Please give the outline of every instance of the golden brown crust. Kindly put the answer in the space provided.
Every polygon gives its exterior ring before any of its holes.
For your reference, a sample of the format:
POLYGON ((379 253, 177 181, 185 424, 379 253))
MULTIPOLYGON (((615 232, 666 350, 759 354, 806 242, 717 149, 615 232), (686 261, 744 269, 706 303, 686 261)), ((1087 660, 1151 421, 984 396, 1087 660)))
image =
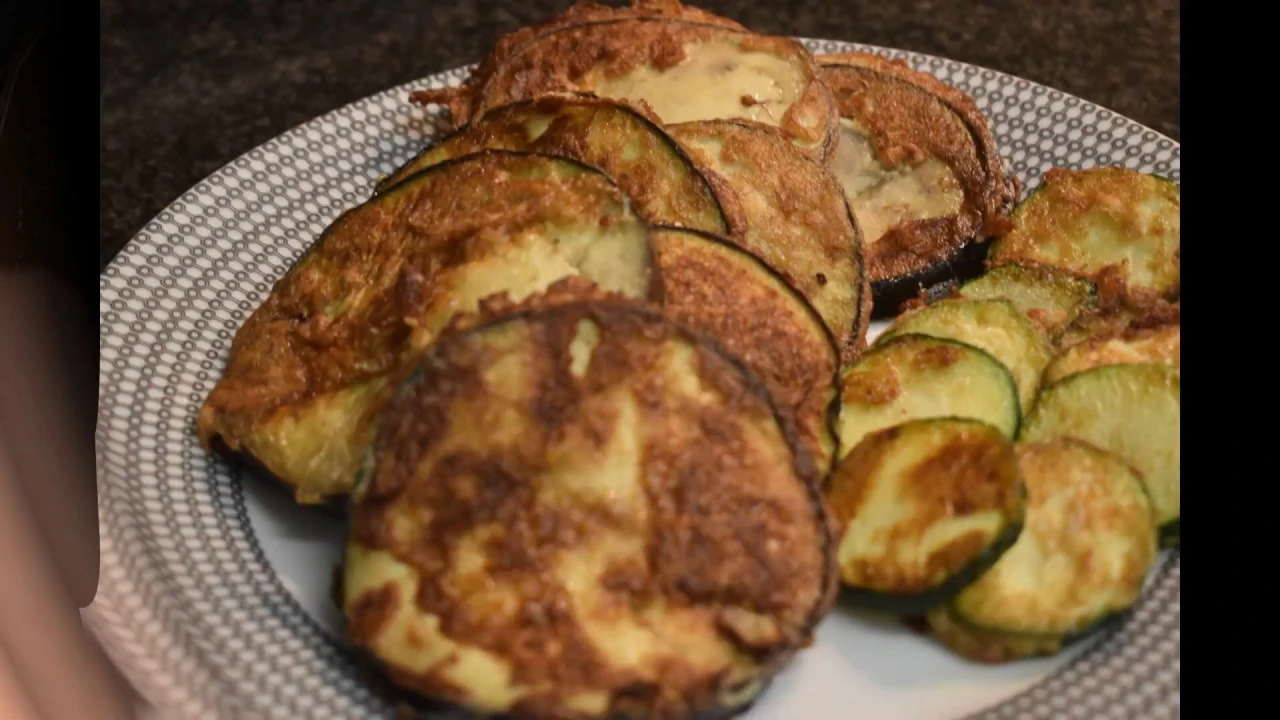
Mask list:
MULTIPOLYGON (((769 671, 810 641, 815 623, 832 606, 835 583, 830 528, 811 464, 757 379, 717 345, 639 302, 600 300, 545 305, 539 300, 442 336, 419 367, 419 373, 388 411, 376 447, 377 462, 352 514, 351 541, 364 549, 388 551, 419 574, 412 612, 435 616, 444 635, 500 658, 510 667, 512 684, 542 689, 518 699, 510 711, 532 718, 592 717, 568 712, 565 698, 585 692, 607 692, 611 711, 644 711, 671 718, 715 703, 725 678, 705 675, 677 655, 665 655, 651 675, 619 665, 602 650, 572 592, 554 577, 563 560, 621 532, 646 537, 646 552, 617 558, 598 578, 602 600, 596 605, 626 618, 646 606, 687 614, 769 671), (546 491, 563 486, 548 469, 557 445, 575 437, 586 448, 603 448, 621 431, 612 399, 621 390, 635 398, 635 428, 641 428, 643 524, 624 502, 603 502, 584 487, 572 502, 548 502, 546 491), (464 577, 452 572, 461 540, 484 530, 485 582, 518 592, 521 610, 485 612, 462 600, 474 591, 456 584, 464 577), (508 442, 449 428, 472 408, 497 402, 523 416, 517 441, 508 442), (663 367, 673 342, 692 349, 698 382, 718 399, 710 405, 666 386, 663 367), (516 352, 527 394, 491 399, 490 371, 516 352), (771 456, 744 433, 754 418, 771 418, 793 451, 771 456), (572 343, 584 320, 599 329, 590 359, 580 376, 572 368, 572 343), (396 517, 421 517, 408 526, 396 517)), ((423 673, 400 670, 392 675, 399 684, 436 698, 467 704, 467 694, 434 670, 423 673)), ((388 620, 377 599, 352 603, 351 639, 358 645, 370 643, 388 620)))
POLYGON ((888 168, 917 163, 930 156, 940 159, 957 175, 964 197, 960 214, 907 222, 890 228, 869 250, 868 267, 873 283, 911 275, 939 262, 973 240, 998 235, 1008 227, 1007 212, 1019 193, 1016 177, 1007 171, 982 113, 969 96, 929 74, 913 70, 904 62, 866 53, 844 53, 818 56, 825 83, 831 88, 842 117, 852 118, 870 133, 880 162, 888 168))
POLYGON ((781 274, 789 284, 799 290, 818 311, 837 340, 843 364, 854 361, 864 347, 870 312, 869 283, 864 270, 862 238, 839 183, 821 164, 798 150, 772 127, 744 120, 712 120, 671 125, 668 130, 695 160, 708 169, 708 175, 720 177, 736 194, 748 231, 733 240, 781 274))
MULTIPOLYGON (((223 375, 202 406, 196 430, 208 448, 220 439, 232 452, 246 452, 287 484, 300 489, 300 501, 321 500, 340 491, 325 481, 315 497, 301 489, 309 480, 285 472, 250 447, 255 441, 278 442, 261 436, 265 423, 304 416, 316 402, 367 387, 370 394, 351 406, 364 418, 352 421, 354 436, 370 431, 373 415, 386 399, 384 380, 400 372, 401 357, 431 339, 431 327, 453 303, 445 280, 455 269, 510 251, 502 240, 548 224, 581 225, 587 217, 610 223, 626 218, 625 197, 607 176, 567 159, 501 151, 485 151, 436 166, 413 182, 344 213, 322 235, 236 333, 223 375), (546 179, 524 173, 549 162, 555 167, 573 167, 578 174, 546 179)), ((660 279, 649 271, 649 294, 660 299, 660 279)), ((326 467, 323 474, 342 475, 341 468, 326 467)))
POLYGON ((1180 324, 1180 301, 1171 302, 1152 292, 1132 289, 1127 285, 1119 268, 1111 267, 1100 273, 1096 280, 1097 300, 1095 305, 1084 310, 1053 339, 1059 353, 1083 341, 1097 341, 1139 339, 1144 330, 1158 330, 1180 324))
POLYGON ((728 350, 741 358, 762 380, 780 409, 794 418, 802 442, 817 461, 820 474, 825 476, 832 462, 835 435, 829 419, 839 364, 839 351, 834 338, 812 306, 774 270, 726 238, 683 230, 656 228, 651 237, 666 292, 665 312, 675 319, 720 341, 728 350))
POLYGON ((490 147, 570 157, 600 169, 613 178, 635 203, 638 212, 650 222, 680 225, 713 232, 730 232, 735 226, 722 210, 714 185, 645 107, 625 101, 600 98, 590 94, 561 92, 543 95, 490 110, 471 125, 436 142, 377 185, 382 193, 413 173, 435 163, 490 147), (531 121, 543 123, 532 138, 531 121))

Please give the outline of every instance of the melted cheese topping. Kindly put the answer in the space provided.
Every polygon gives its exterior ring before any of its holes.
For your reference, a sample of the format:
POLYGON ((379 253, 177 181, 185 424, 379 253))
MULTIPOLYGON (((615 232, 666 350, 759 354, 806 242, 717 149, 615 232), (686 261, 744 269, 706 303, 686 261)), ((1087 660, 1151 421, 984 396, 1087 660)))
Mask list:
POLYGON ((935 157, 929 157, 919 164, 891 169, 885 167, 878 159, 868 133, 852 120, 845 118, 841 120, 841 137, 829 167, 840 182, 864 236, 864 242, 870 247, 894 226, 907 222, 957 214, 961 209, 964 197, 959 181, 950 167, 935 157))
POLYGON ((780 126, 785 112, 800 98, 808 84, 801 65, 789 57, 770 53, 744 50, 736 39, 717 38, 685 45, 685 59, 674 67, 661 70, 645 64, 615 78, 588 76, 585 84, 598 94, 607 97, 646 102, 665 123, 672 124, 706 119, 745 118, 774 126, 780 126))

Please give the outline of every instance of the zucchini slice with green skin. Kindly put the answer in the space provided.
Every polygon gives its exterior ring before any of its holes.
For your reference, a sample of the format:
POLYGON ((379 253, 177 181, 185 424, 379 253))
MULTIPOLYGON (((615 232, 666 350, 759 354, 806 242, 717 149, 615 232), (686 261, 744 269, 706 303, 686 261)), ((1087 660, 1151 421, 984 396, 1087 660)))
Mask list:
MULTIPOLYGON (((952 628, 942 628, 940 638, 959 652, 987 655, 988 661, 1056 651, 1062 645, 1082 637, 1135 606, 1159 553, 1153 505, 1138 474, 1118 456, 1074 438, 1062 437, 1043 442, 1020 443, 1017 447, 1018 470, 1028 493, 1024 526, 1018 540, 988 571, 949 601, 947 611, 962 626, 982 635, 985 642, 1005 643, 1003 658, 989 649, 976 653, 952 628)), ((946 617, 930 617, 931 623, 945 622, 946 617)))
POLYGON ((822 164, 804 155, 772 128, 747 121, 712 120, 668 126, 668 130, 695 160, 729 187, 721 196, 732 194, 745 220, 746 234, 732 239, 782 274, 818 310, 840 346, 842 361, 851 361, 863 347, 873 302, 864 266, 862 237, 838 183, 822 164))
POLYGON ((664 310, 671 317, 715 339, 740 358, 763 380, 776 404, 795 421, 801 442, 815 459, 821 477, 826 478, 834 461, 836 441, 832 424, 836 401, 836 378, 840 357, 833 337, 814 308, 773 269, 728 239, 684 229, 656 227, 650 235, 664 287, 664 310))
POLYGON ((1017 386, 1020 412, 1024 415, 1034 403, 1042 372, 1052 358, 1052 346, 1039 327, 1019 311, 1013 303, 1004 299, 986 300, 948 298, 933 303, 903 315, 877 339, 877 346, 903 334, 922 334, 965 342, 982 349, 1001 361, 1013 376, 1017 386))
POLYGON ((1163 364, 1180 367, 1180 323, 1149 329, 1130 330, 1118 337, 1093 339, 1074 344, 1061 353, 1046 367, 1042 380, 1046 386, 1073 374, 1105 365, 1132 364, 1163 364))
POLYGON ((1034 409, 1025 420, 1019 437, 1024 442, 1036 442, 1058 437, 1074 437, 1114 453, 1138 471, 1154 505, 1162 543, 1172 545, 1178 543, 1180 510, 1180 369, 1171 365, 1151 364, 1105 365, 1070 375, 1043 389, 1034 409))
POLYGON ((1020 421, 1018 390, 1013 377, 1004 364, 983 349, 957 341, 920 334, 902 334, 874 346, 855 363, 840 372, 840 408, 837 427, 841 455, 847 454, 872 432, 913 420, 935 417, 964 417, 983 421, 996 427, 1011 440, 1015 438, 1020 421))
POLYGON ((438 141, 378 183, 376 192, 382 193, 430 165, 488 148, 528 151, 568 157, 599 168, 613 178, 634 203, 638 213, 651 223, 683 226, 715 233, 733 233, 737 228, 730 227, 711 184, 679 146, 654 119, 637 106, 578 93, 549 94, 494 109, 481 116, 469 126, 438 141))
POLYGON ((1013 229, 992 244, 988 260, 993 264, 1012 262, 1049 265, 1095 280, 1109 268, 1118 270, 1126 285, 1133 290, 1151 292, 1170 300, 1180 296, 1180 187, 1169 180, 1119 167, 1101 167, 1084 170, 1054 168, 1045 174, 1044 183, 1015 210, 1012 216, 1013 229))
POLYGON ((430 167, 337 218, 237 331, 225 370, 199 412, 196 431, 205 446, 251 462, 292 489, 299 504, 326 504, 348 493, 378 415, 394 387, 403 362, 431 343, 456 313, 472 310, 485 298, 501 292, 521 299, 567 277, 579 276, 604 289, 632 297, 661 298, 660 275, 654 271, 648 229, 617 185, 600 171, 568 158, 498 150, 485 150, 430 167))
POLYGON ((829 481, 825 496, 841 533, 837 559, 845 589, 842 598, 861 607, 918 615, 946 601, 981 575, 1013 544, 1021 531, 1024 501, 1013 444, 998 428, 976 420, 957 418, 928 418, 905 423, 871 433, 841 460, 829 481))
POLYGON ((996 664, 1023 659, 1057 654, 1065 647, 1067 638, 1061 636, 1003 632, 978 627, 966 622, 956 614, 949 604, 943 604, 928 611, 925 617, 927 630, 947 648, 964 658, 983 663, 996 664))
POLYGON ((370 653, 395 684, 422 697, 481 713, 536 718, 692 717, 742 709, 812 636, 835 597, 834 535, 811 460, 753 372, 717 344, 640 301, 591 299, 544 305, 537 298, 456 324, 427 351, 387 409, 355 492, 341 585, 347 635, 356 649, 370 653))
POLYGON ((950 287, 980 273, 988 239, 1007 227, 1007 214, 1020 192, 1017 181, 1004 163, 982 113, 969 96, 928 73, 914 70, 904 62, 868 53, 845 53, 817 56, 824 80, 831 88, 841 114, 841 140, 826 161, 844 189, 864 237, 869 275, 873 285, 876 318, 892 316, 905 301, 943 285, 950 287))
POLYGON ((1048 266, 1036 266, 1011 263, 997 266, 955 290, 954 297, 983 300, 990 299, 1007 299, 1043 329, 1049 337, 1053 337, 1086 310, 1097 305, 1097 290, 1093 283, 1088 280, 1048 266))

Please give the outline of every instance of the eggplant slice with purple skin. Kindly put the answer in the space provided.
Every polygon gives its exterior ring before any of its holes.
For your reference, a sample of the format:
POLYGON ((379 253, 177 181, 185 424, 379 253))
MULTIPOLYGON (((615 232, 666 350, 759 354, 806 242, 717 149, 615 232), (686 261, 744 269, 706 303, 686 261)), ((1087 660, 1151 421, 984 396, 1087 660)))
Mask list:
POLYGON ((926 73, 915 71, 902 62, 866 53, 845 53, 818 56, 824 80, 831 89, 840 111, 840 140, 826 161, 844 188, 863 234, 875 302, 873 315, 878 319, 895 315, 903 303, 942 286, 951 286, 980 274, 988 240, 1007 228, 1007 214, 1020 193, 1016 178, 1006 169, 984 117, 970 97, 926 73))
POLYGON ((536 295, 524 304, 465 317, 427 350, 386 411, 355 491, 341 586, 348 638, 376 661, 393 684, 411 694, 485 716, 507 715, 525 720, 632 717, 699 718, 731 715, 747 707, 791 657, 808 644, 835 597, 834 539, 812 461, 757 376, 719 344, 640 301, 587 299, 544 307, 536 295))
POLYGON ((792 38, 754 34, 736 22, 671 2, 636 2, 632 7, 612 8, 592 2, 579 3, 548 23, 518 31, 502 39, 491 54, 461 87, 414 92, 415 102, 448 105, 455 128, 470 123, 490 109, 550 92, 578 91, 645 104, 665 125, 708 119, 748 119, 775 127, 810 156, 823 160, 836 145, 838 114, 830 91, 821 79, 817 63, 804 45, 792 38))
POLYGON ((633 201, 637 212, 650 223, 680 226, 720 234, 739 234, 743 223, 725 213, 711 183, 651 114, 640 106, 581 93, 553 93, 491 109, 465 127, 438 140, 377 184, 376 191, 381 194, 415 173, 440 162, 487 148, 527 151, 568 157, 599 168, 609 175, 633 201))
POLYGON ((299 504, 329 504, 349 492, 376 423, 406 359, 430 343, 456 313, 473 309, 484 298, 503 291, 521 299, 566 277, 581 276, 609 291, 661 301, 661 288, 645 224, 618 186, 600 171, 568 158, 500 150, 486 150, 429 167, 337 218, 237 331, 225 371, 201 409, 196 429, 204 445, 246 460, 292 489, 299 504))

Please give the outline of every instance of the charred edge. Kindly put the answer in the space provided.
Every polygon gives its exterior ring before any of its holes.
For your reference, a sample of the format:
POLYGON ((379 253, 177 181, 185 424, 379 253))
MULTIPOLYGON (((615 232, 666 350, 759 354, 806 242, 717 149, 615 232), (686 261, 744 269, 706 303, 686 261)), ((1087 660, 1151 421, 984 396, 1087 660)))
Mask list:
POLYGON ((615 180, 607 173, 595 166, 575 158, 543 152, 510 150, 493 148, 485 148, 421 168, 381 191, 374 197, 357 206, 358 208, 385 198, 395 193, 403 191, 413 184, 436 172, 487 156, 499 157, 504 156, 535 158, 575 165, 584 170, 601 176, 630 201, 630 197, 619 188, 615 180))
POLYGON ((983 273, 990 243, 971 238, 951 253, 919 271, 900 277, 886 279, 872 283, 874 301, 872 319, 876 320, 894 317, 902 311, 904 305, 920 299, 931 302, 944 298, 965 283, 983 273))
MULTIPOLYGON (((821 481, 817 465, 800 440, 798 431, 790 416, 778 407, 760 377, 737 356, 712 337, 665 315, 660 308, 649 304, 617 298, 569 300, 547 307, 527 303, 500 316, 486 320, 464 330, 444 336, 430 346, 408 375, 408 379, 398 387, 394 398, 383 413, 388 418, 400 403, 422 381, 427 365, 438 360, 446 347, 467 337, 519 321, 536 321, 557 316, 577 316, 598 317, 597 309, 604 309, 638 318, 650 323, 663 324, 673 328, 697 346, 712 352, 738 371, 748 391, 762 401, 776 422, 785 442, 792 451, 794 471, 809 495, 814 519, 822 528, 824 539, 821 551, 826 567, 823 591, 810 611, 803 631, 810 635, 829 608, 839 578, 833 559, 837 540, 821 489, 821 481)), ((385 432, 379 427, 374 445, 376 455, 380 455, 385 448, 385 432)), ((366 463, 368 472, 372 472, 374 463, 366 463)))
POLYGON ((342 494, 329 496, 317 503, 298 503, 296 497, 297 488, 269 470, 256 456, 246 450, 233 450, 225 441, 221 435, 213 435, 209 442, 211 450, 234 468, 245 471, 268 482, 262 484, 276 492, 287 492, 290 501, 299 507, 318 511, 324 515, 345 521, 347 514, 346 496, 342 494))
MULTIPOLYGON (((855 241, 851 252, 856 262, 858 271, 858 293, 855 307, 859 309, 854 316, 853 324, 847 337, 835 341, 842 361, 847 360, 852 350, 865 335, 867 320, 861 310, 864 300, 866 272, 865 242, 862 232, 842 187, 823 162, 807 154, 788 140, 783 132, 777 128, 746 119, 726 119, 700 120, 678 124, 672 127, 700 127, 712 130, 719 125, 729 125, 740 129, 769 135, 774 138, 783 140, 790 153, 811 165, 815 174, 820 175, 843 204, 847 220, 854 231, 855 241)), ((874 307, 869 319, 875 319, 874 307)), ((708 134, 720 137, 720 133, 712 132, 708 134)), ((793 283, 787 282, 788 286, 794 287, 793 283)))
POLYGON ((973 561, 935 587, 918 594, 896 594, 846 586, 841 589, 840 598, 841 604, 862 609, 908 615, 920 615, 945 604, 966 587, 973 583, 995 564, 1017 541, 1024 527, 1023 521, 1019 520, 1006 525, 973 561))
POLYGON ((413 172, 406 172, 430 152, 450 141, 465 134, 466 127, 452 129, 438 137, 431 138, 424 148, 389 174, 375 183, 374 190, 370 198, 376 198, 399 185, 405 180, 421 171, 435 166, 431 165, 425 166, 413 172))

